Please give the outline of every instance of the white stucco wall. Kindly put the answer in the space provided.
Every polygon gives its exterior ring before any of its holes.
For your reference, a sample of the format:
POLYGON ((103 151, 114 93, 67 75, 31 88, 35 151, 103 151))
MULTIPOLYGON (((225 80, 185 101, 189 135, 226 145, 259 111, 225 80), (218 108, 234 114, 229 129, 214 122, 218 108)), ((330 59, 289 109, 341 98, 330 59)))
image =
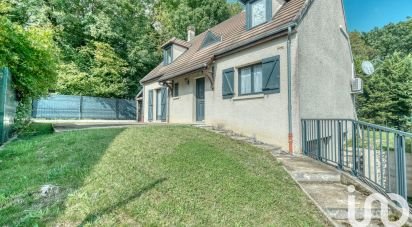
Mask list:
POLYGON ((354 107, 351 94, 352 64, 351 51, 348 44, 348 41, 340 30, 341 25, 346 31, 343 7, 340 0, 315 0, 309 9, 308 13, 298 28, 299 45, 298 52, 298 74, 300 98, 300 112, 302 118, 354 118, 354 107))
POLYGON ((174 44, 176 45, 173 45, 173 61, 175 60, 184 53, 187 49, 178 45, 174 44))
MULTIPOLYGON (((224 128, 251 137, 256 137, 257 140, 272 144, 280 145, 286 150, 288 147, 288 112, 287 107, 288 103, 287 90, 287 36, 279 39, 267 42, 248 49, 220 59, 215 62, 215 86, 213 91, 209 79, 205 77, 205 122, 206 124, 224 128), (265 95, 238 96, 238 69, 242 67, 261 62, 262 60, 276 55, 280 55, 280 93, 265 95), (222 70, 232 67, 235 68, 234 82, 235 92, 233 99, 223 99, 222 94, 222 70)), ((179 84, 179 97, 169 97, 169 123, 196 123, 196 104, 195 93, 196 79, 203 77, 201 72, 182 76, 173 80, 179 84)), ((294 131, 298 131, 300 124, 298 106, 298 91, 297 86, 293 85, 293 104, 294 108, 293 121, 293 125, 294 131)), ((147 118, 148 112, 148 91, 151 89, 157 89, 161 86, 156 82, 145 84, 145 122, 148 122, 147 118)), ((296 64, 297 37, 293 35, 292 40, 292 66, 296 64)), ((299 140, 295 139, 295 147, 299 147, 299 140)), ((292 67, 292 74, 295 78, 296 71, 292 67)), ((155 120, 156 112, 156 107, 153 111, 155 120)), ((154 106, 157 104, 154 98, 154 106)))
POLYGON ((272 16, 274 16, 285 2, 285 0, 272 0, 272 16))
POLYGON ((286 37, 273 41, 271 41, 218 60, 216 62, 216 69, 215 90, 206 92, 207 107, 206 110, 206 123, 212 125, 229 129, 247 136, 255 137, 259 140, 268 143, 280 145, 286 149, 288 146, 288 116, 287 107, 288 103, 287 92, 287 38, 286 37), (275 56, 280 54, 280 87, 281 85, 280 93, 266 95, 238 96, 238 68, 260 62, 266 58, 275 56), (233 99, 222 99, 222 71, 230 67, 235 67, 235 81, 234 85, 236 94, 233 99))
POLYGON ((144 88, 144 97, 143 95, 144 101, 144 122, 149 122, 148 117, 148 110, 149 110, 148 106, 149 100, 148 102, 149 96, 149 91, 153 89, 153 121, 151 122, 162 122, 157 120, 156 119, 157 114, 156 109, 157 102, 156 97, 156 89, 160 89, 162 87, 157 81, 153 81, 151 82, 145 83, 144 88))
MULTIPOLYGON (((200 72, 198 73, 189 74, 175 79, 174 78, 174 83, 179 83, 179 97, 170 97, 170 119, 169 117, 170 123, 196 123, 196 100, 195 96, 196 80, 197 79, 204 77, 200 72)), ((210 82, 205 78, 205 91, 210 90, 210 82)), ((209 108, 206 103, 204 108, 209 108)), ((208 100, 205 100, 207 104, 208 100)))

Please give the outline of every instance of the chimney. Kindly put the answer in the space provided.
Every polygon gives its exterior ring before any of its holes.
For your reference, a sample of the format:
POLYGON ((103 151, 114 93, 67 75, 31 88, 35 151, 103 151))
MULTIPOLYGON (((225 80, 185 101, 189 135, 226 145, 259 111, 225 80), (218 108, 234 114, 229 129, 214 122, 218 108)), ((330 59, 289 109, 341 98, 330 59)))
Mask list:
POLYGON ((187 30, 188 31, 188 35, 187 40, 189 42, 193 40, 196 35, 195 27, 193 26, 189 26, 187 30))

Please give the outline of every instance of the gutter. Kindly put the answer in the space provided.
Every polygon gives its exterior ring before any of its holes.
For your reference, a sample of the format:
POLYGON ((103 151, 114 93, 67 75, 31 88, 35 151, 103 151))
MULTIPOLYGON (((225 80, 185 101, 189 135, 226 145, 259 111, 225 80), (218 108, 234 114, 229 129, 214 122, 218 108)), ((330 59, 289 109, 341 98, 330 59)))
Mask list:
POLYGON ((287 53, 287 61, 288 81, 288 135, 289 153, 293 154, 293 130, 292 111, 292 65, 291 61, 292 57, 291 56, 291 40, 292 28, 296 26, 296 24, 293 24, 288 27, 287 53))

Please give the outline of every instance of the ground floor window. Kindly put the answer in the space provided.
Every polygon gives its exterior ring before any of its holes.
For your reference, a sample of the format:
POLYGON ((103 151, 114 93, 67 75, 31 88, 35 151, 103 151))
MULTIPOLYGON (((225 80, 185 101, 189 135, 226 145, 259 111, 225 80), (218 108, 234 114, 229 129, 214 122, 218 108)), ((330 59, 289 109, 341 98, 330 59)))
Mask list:
POLYGON ((174 85, 173 92, 173 94, 174 92, 173 97, 178 97, 179 95, 179 83, 175 83, 174 85))
POLYGON ((157 89, 159 90, 156 90, 156 120, 161 120, 162 115, 161 112, 161 101, 162 103, 161 99, 162 99, 161 89, 157 89))
POLYGON ((262 91, 262 64, 257 64, 255 65, 254 65, 242 68, 239 71, 239 94, 242 95, 261 93, 262 91))

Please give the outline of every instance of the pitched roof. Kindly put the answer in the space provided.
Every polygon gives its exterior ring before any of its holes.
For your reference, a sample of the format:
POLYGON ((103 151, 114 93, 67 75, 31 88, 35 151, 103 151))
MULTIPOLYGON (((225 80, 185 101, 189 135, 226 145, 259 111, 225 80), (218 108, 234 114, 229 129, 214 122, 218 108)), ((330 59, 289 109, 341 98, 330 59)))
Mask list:
POLYGON ((168 41, 164 44, 163 43, 162 48, 168 46, 166 45, 174 44, 184 47, 189 48, 191 45, 191 43, 185 41, 177 38, 175 37, 174 37, 168 41))
POLYGON ((175 61, 168 65, 160 64, 141 80, 142 83, 155 79, 162 81, 194 71, 206 67, 207 65, 216 54, 221 54, 232 49, 261 37, 270 32, 276 31, 284 26, 296 21, 304 8, 306 0, 290 0, 284 4, 274 16, 271 21, 256 27, 249 30, 246 29, 246 17, 245 12, 242 12, 206 31, 195 37, 190 43, 191 45, 185 53, 178 57, 175 61), (200 48, 208 32, 208 30, 221 37, 221 42, 204 48, 200 48))

